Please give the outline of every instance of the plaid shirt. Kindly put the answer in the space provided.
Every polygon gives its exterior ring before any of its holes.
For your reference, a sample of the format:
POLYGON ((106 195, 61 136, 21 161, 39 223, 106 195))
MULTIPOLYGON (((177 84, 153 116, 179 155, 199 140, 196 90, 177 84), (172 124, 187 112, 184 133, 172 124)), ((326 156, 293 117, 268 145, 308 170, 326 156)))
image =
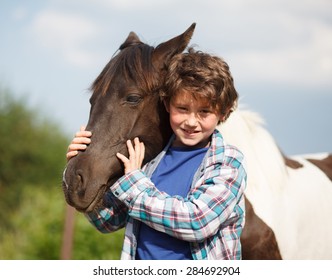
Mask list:
POLYGON ((156 230, 166 233, 176 238, 190 242, 193 259, 241 259, 241 248, 240 237, 244 223, 244 192, 246 184, 246 172, 242 153, 233 146, 226 145, 220 133, 216 129, 212 136, 211 145, 194 177, 192 185, 187 197, 171 196, 158 190, 150 179, 153 172, 171 144, 173 137, 161 153, 153 160, 144 166, 142 170, 135 170, 121 177, 110 189, 105 198, 108 207, 91 212, 86 215, 89 221, 100 231, 105 233, 114 231, 125 226, 126 229, 121 259, 135 259, 137 243, 136 238, 139 231, 139 226, 142 221, 156 230))

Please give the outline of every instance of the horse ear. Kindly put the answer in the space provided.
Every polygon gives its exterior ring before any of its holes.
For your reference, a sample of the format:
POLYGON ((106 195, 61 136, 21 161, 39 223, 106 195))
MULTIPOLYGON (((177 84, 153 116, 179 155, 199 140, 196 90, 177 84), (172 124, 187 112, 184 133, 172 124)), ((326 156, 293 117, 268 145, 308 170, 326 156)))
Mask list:
POLYGON ((193 34, 196 24, 197 23, 193 23, 185 32, 178 36, 165 42, 160 44, 155 48, 153 53, 152 60, 154 65, 157 69, 161 69, 162 68, 164 64, 168 62, 170 58, 179 53, 183 52, 189 43, 193 34))
POLYGON ((122 50, 127 47, 132 45, 136 45, 137 44, 142 43, 139 38, 136 34, 137 33, 131 32, 130 32, 127 38, 123 44, 118 48, 121 50, 122 50))

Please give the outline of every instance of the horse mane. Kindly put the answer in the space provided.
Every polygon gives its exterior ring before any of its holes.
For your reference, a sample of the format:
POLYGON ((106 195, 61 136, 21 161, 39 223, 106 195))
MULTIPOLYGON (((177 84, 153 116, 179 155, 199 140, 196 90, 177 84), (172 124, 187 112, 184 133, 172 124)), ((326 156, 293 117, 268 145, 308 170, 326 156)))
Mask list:
POLYGON ((113 56, 93 83, 91 87, 93 94, 97 93, 99 94, 106 95, 109 90, 115 77, 120 76, 127 83, 135 81, 136 87, 140 89, 142 94, 152 93, 159 84, 158 74, 155 70, 152 63, 152 54, 154 47, 148 45, 140 42, 141 43, 132 44, 125 46, 123 46, 117 54, 113 56))
POLYGON ((236 146, 242 151, 246 159, 248 174, 248 187, 246 192, 250 198, 250 193, 256 193, 262 191, 266 191, 266 187, 275 192, 280 192, 286 184, 286 179, 288 175, 284 159, 279 149, 271 135, 264 127, 264 120, 258 113, 246 110, 237 109, 232 113, 227 121, 218 127, 225 139, 226 143, 236 146))

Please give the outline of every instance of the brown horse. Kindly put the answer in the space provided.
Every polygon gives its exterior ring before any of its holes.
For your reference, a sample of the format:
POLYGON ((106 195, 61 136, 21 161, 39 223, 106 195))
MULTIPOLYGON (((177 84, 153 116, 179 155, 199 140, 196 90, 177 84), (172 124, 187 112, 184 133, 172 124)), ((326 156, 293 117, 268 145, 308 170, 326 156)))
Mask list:
MULTIPOLYGON (((163 85, 166 67, 169 60, 176 54, 181 53, 187 46, 196 27, 193 23, 184 33, 166 42, 160 44, 155 48, 141 42, 135 33, 131 32, 125 42, 120 46, 119 51, 108 63, 92 85, 91 107, 87 130, 92 131, 92 141, 86 150, 70 160, 64 172, 63 181, 63 188, 67 203, 82 212, 88 212, 103 204, 103 197, 109 186, 123 174, 123 168, 116 156, 117 151, 127 155, 126 140, 137 136, 145 143, 146 149, 145 162, 149 161, 157 155, 165 145, 171 135, 171 130, 169 125, 168 116, 159 98, 159 90, 163 85)), ((243 246, 243 259, 282 259, 273 230, 261 219, 257 216, 251 203, 246 198, 246 222, 241 239, 243 246)))

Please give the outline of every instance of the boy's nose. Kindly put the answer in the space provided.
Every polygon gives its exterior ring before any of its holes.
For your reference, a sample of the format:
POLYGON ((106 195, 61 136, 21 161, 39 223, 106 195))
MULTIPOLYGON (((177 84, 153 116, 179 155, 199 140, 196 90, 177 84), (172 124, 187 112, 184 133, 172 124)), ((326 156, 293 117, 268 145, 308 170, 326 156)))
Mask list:
POLYGON ((186 121, 186 123, 187 125, 192 127, 197 126, 197 119, 195 114, 193 113, 190 114, 189 113, 186 121))

